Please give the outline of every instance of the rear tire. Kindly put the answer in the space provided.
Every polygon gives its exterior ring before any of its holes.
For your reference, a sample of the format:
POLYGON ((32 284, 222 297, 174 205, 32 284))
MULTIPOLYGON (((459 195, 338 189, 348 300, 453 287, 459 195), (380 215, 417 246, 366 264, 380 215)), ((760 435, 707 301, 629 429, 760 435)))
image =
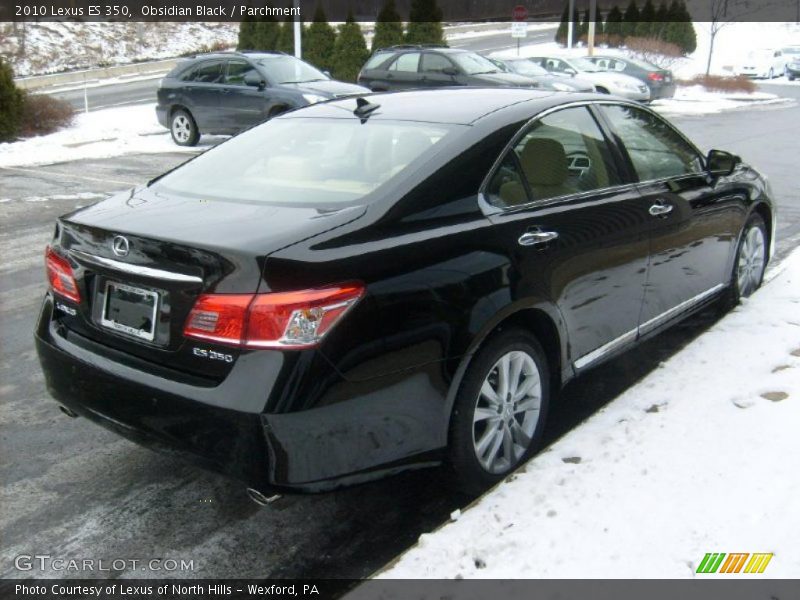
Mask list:
POLYGON ((189 112, 182 109, 178 109, 173 112, 170 122, 170 130, 173 141, 180 146, 195 146, 198 142, 200 137, 200 133, 194 120, 189 112))
POLYGON ((545 354, 536 339, 525 330, 514 328, 498 333, 473 357, 462 382, 456 398, 450 424, 449 461, 455 473, 459 488, 468 493, 479 493, 504 478, 533 454, 541 443, 549 402, 549 373, 545 354))

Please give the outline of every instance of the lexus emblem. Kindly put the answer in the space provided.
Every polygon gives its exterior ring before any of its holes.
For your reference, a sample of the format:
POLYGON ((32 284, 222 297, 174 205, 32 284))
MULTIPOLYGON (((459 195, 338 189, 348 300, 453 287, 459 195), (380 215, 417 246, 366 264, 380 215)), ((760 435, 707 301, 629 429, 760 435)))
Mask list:
POLYGON ((113 238, 112 243, 112 249, 115 255, 119 257, 124 257, 128 255, 129 251, 129 241, 125 237, 118 235, 113 238))

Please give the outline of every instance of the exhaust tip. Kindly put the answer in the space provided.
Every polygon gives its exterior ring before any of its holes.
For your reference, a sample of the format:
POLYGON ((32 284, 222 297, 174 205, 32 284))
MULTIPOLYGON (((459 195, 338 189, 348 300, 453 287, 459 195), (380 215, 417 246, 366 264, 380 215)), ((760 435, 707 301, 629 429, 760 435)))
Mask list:
POLYGON ((263 494, 257 490, 253 488, 247 488, 246 491, 251 500, 260 506, 268 506, 276 501, 282 497, 278 494, 268 497, 263 494))
POLYGON ((59 409, 62 413, 71 418, 77 418, 79 415, 72 410, 65 406, 61 405, 59 405, 59 409))

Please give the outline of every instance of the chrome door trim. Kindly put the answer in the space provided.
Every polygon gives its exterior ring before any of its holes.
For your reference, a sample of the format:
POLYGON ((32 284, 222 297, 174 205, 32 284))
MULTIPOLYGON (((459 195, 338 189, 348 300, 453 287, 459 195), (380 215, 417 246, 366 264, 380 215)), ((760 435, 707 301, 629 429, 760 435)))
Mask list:
POLYGON ((654 329, 661 324, 681 312, 700 302, 725 288, 725 284, 719 284, 695 296, 686 300, 642 324, 638 325, 640 334, 645 333, 654 329))
POLYGON ((201 277, 132 264, 93 255, 77 250, 70 250, 70 254, 78 259, 90 264, 107 268, 138 276, 170 281, 189 283, 203 283, 201 277))
POLYGON ((725 284, 719 284, 677 305, 640 325, 635 329, 627 332, 596 349, 580 357, 573 362, 574 367, 579 370, 586 367, 623 346, 635 341, 638 336, 653 330, 671 318, 697 304, 725 288, 725 284))
POLYGON ((620 347, 632 342, 636 340, 638 332, 638 328, 627 332, 583 356, 574 361, 574 365, 576 369, 581 369, 600 359, 602 357, 612 352, 620 347))

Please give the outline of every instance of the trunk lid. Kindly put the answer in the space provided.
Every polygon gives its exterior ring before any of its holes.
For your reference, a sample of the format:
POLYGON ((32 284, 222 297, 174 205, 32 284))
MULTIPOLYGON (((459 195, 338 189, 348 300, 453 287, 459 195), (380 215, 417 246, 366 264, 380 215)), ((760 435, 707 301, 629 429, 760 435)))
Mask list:
POLYGON ((68 329, 86 338, 130 355, 182 371, 214 379, 224 377, 239 354, 236 348, 221 348, 222 352, 209 357, 211 345, 183 338, 182 332, 186 318, 200 293, 253 294, 258 289, 266 256, 279 249, 342 225, 363 215, 365 207, 348 207, 333 211, 323 211, 309 207, 289 207, 255 203, 208 201, 164 196, 140 187, 60 218, 56 243, 59 253, 70 258, 81 293, 81 304, 63 309, 59 317, 68 329))

